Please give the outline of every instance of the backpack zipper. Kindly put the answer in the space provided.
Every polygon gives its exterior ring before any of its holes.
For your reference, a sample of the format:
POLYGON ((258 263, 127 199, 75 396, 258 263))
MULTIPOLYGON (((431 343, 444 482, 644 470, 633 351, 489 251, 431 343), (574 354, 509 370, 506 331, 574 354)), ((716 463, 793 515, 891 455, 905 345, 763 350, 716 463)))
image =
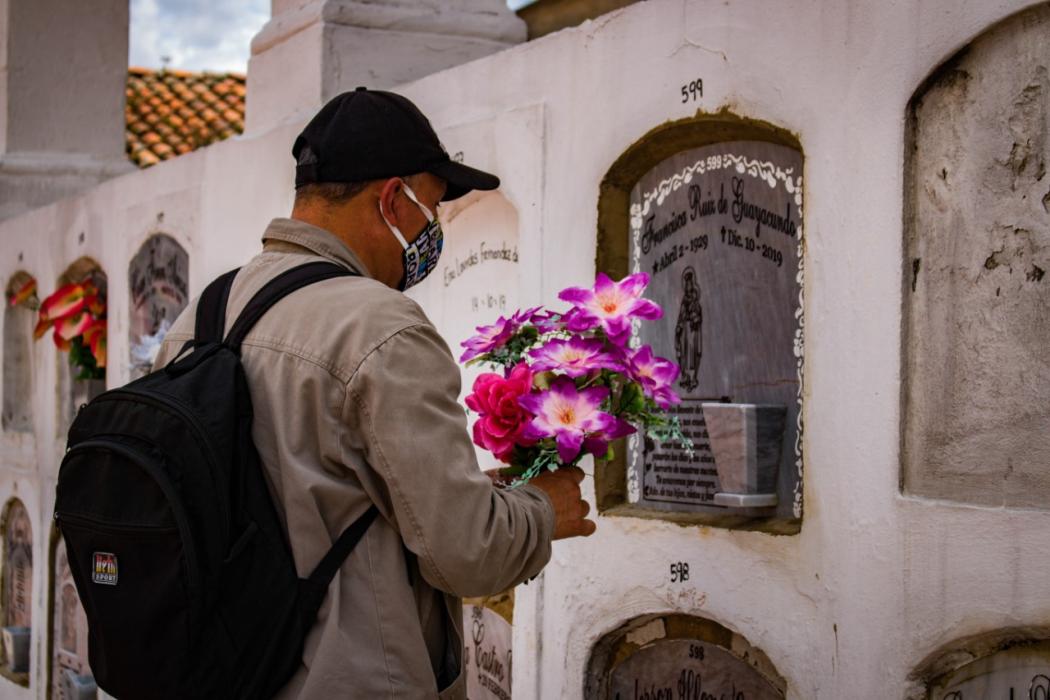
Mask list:
MULTIPOLYGON (((166 393, 164 401, 153 396, 124 388, 109 391, 98 399, 116 399, 121 395, 125 395, 135 401, 152 405, 180 417, 192 427, 193 431, 197 434, 198 440, 205 447, 204 452, 209 466, 214 489, 219 493, 216 477, 218 471, 213 445, 205 430, 190 408, 186 406, 178 399, 166 393)), ((226 499, 219 495, 217 499, 223 523, 223 543, 230 543, 230 515, 226 499)))
POLYGON ((64 522, 118 534, 133 533, 142 533, 157 534, 175 532, 179 530, 177 526, 141 524, 125 524, 115 523, 76 513, 60 513, 56 511, 54 518, 60 525, 64 522))

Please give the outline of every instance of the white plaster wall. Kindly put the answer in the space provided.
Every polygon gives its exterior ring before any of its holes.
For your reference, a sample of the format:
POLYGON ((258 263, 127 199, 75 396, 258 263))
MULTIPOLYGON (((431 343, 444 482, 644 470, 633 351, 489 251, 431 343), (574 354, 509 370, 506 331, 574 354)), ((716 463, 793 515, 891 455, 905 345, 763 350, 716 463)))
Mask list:
MULTIPOLYGON (((801 534, 789 537, 607 517, 589 540, 559 543, 544 576, 518 590, 515 613, 514 694, 520 698, 579 698, 589 649, 601 635, 640 613, 679 611, 714 618, 766 652, 788 683, 790 699, 901 698, 909 672, 926 655, 955 638, 1009 625, 1044 623, 1050 616, 1050 512, 964 506, 902 497, 899 490, 901 285, 904 117, 907 100, 932 69, 989 25, 1033 3, 1027 0, 771 1, 649 0, 594 21, 404 86, 403 92, 415 100, 468 163, 497 168, 520 221, 521 304, 556 303, 556 291, 593 278, 599 181, 620 153, 659 123, 725 107, 740 115, 765 120, 798 134, 805 154, 806 307, 805 514, 801 534), (699 77, 705 82, 703 100, 682 105, 679 87, 699 77), (684 584, 669 583, 668 564, 688 561, 693 576, 684 584)), ((109 182, 84 195, 0 223, 0 273, 29 270, 47 287, 69 262, 86 253, 99 260, 110 276, 112 358, 126 358, 126 272, 129 259, 156 224, 190 251, 191 294, 197 294, 208 279, 254 254, 267 219, 290 211, 293 177, 290 144, 302 121, 251 137, 236 139, 109 182)), ((63 449, 53 426, 54 348, 43 340, 35 350, 37 439, 27 446, 4 442, 0 502, 17 492, 34 518, 35 562, 45 563, 56 466, 63 449)), ((43 697, 43 627, 47 578, 37 565, 33 694, 0 681, 0 698, 43 697)), ((118 364, 109 382, 119 385, 127 374, 118 364)))

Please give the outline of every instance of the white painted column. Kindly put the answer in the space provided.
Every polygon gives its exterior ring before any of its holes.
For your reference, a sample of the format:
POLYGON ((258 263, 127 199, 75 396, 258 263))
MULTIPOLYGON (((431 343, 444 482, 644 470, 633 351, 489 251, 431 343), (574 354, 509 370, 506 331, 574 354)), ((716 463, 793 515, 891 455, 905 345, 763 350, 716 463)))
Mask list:
POLYGON ((272 0, 272 18, 252 41, 248 73, 246 133, 260 133, 286 119, 309 116, 331 97, 361 85, 371 88, 389 88, 507 48, 526 40, 526 24, 506 7, 505 0, 272 0))
POLYGON ((124 97, 127 73, 129 11, 127 0, 31 0, 0 0, 0 218, 4 218, 92 187, 104 180, 134 168, 125 156, 125 134, 124 97))

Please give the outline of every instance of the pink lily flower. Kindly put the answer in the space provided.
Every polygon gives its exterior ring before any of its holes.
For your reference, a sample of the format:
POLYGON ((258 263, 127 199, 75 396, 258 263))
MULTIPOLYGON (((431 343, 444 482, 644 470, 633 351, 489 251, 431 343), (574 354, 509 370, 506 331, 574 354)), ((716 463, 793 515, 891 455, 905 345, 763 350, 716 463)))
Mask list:
POLYGON ((542 307, 535 307, 517 311, 509 318, 501 316, 497 320, 495 324, 488 326, 480 326, 475 329, 478 333, 460 344, 467 349, 460 357, 460 362, 466 362, 478 356, 497 350, 505 344, 526 325, 534 322, 543 318, 543 314, 539 313, 542 307))
POLYGON ((532 359, 532 370, 537 371, 562 371, 566 376, 575 378, 585 375, 594 370, 607 369, 617 371, 623 371, 623 365, 611 354, 605 351, 605 345, 601 340, 583 338, 579 336, 574 336, 568 340, 560 339, 550 340, 540 347, 530 351, 529 355, 532 359))
POLYGON ((467 349, 460 357, 460 362, 466 362, 476 357, 493 351, 505 345, 521 326, 515 315, 508 319, 502 316, 497 319, 496 323, 488 326, 479 326, 475 329, 478 333, 460 344, 467 349))
POLYGON ((640 296, 650 281, 647 273, 638 273, 630 275, 619 282, 614 282, 605 273, 599 273, 593 288, 568 288, 559 293, 559 298, 572 304, 573 308, 567 313, 564 320, 567 328, 573 331, 582 332, 600 326, 613 343, 624 345, 629 335, 631 318, 656 319, 662 317, 662 309, 655 303, 640 296))
POLYGON ((610 393, 607 387, 594 387, 578 391, 573 380, 561 376, 553 382, 549 390, 521 396, 518 403, 535 416, 525 429, 523 436, 528 439, 537 440, 554 437, 561 462, 568 465, 579 455, 585 439, 594 436, 601 437, 620 429, 620 421, 613 416, 600 410, 600 406, 610 393))
POLYGON ((680 369, 678 365, 662 357, 654 356, 651 346, 646 345, 628 355, 628 368, 631 375, 641 386, 646 396, 653 398, 657 405, 666 410, 672 405, 678 404, 682 401, 672 387, 673 383, 679 374, 680 369))

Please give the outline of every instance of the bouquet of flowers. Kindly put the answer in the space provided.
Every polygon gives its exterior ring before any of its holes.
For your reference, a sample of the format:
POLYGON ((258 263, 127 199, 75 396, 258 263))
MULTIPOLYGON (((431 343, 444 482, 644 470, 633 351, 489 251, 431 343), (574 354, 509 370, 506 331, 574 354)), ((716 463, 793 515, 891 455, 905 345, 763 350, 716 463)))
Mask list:
POLYGON ((467 349, 459 359, 469 366, 480 362, 503 372, 480 374, 464 402, 479 416, 473 428, 473 441, 509 466, 500 473, 515 477, 515 487, 546 471, 576 465, 587 453, 605 461, 614 457, 610 442, 641 430, 658 441, 675 440, 691 451, 692 444, 682 433, 678 419, 666 411, 681 400, 672 387, 680 369, 675 363, 654 355, 651 346, 630 347, 631 323, 660 318, 663 312, 657 304, 641 297, 650 279, 646 273, 633 274, 617 282, 600 272, 593 288, 566 288, 558 296, 572 307, 561 314, 538 307, 518 311, 492 325, 477 327, 477 334, 461 344, 467 349))
POLYGON ((105 377, 106 358, 106 303, 98 285, 90 277, 80 283, 64 285, 40 303, 38 322, 33 335, 38 340, 53 328, 53 341, 59 350, 70 353, 70 363, 80 369, 76 379, 101 379, 105 377))

